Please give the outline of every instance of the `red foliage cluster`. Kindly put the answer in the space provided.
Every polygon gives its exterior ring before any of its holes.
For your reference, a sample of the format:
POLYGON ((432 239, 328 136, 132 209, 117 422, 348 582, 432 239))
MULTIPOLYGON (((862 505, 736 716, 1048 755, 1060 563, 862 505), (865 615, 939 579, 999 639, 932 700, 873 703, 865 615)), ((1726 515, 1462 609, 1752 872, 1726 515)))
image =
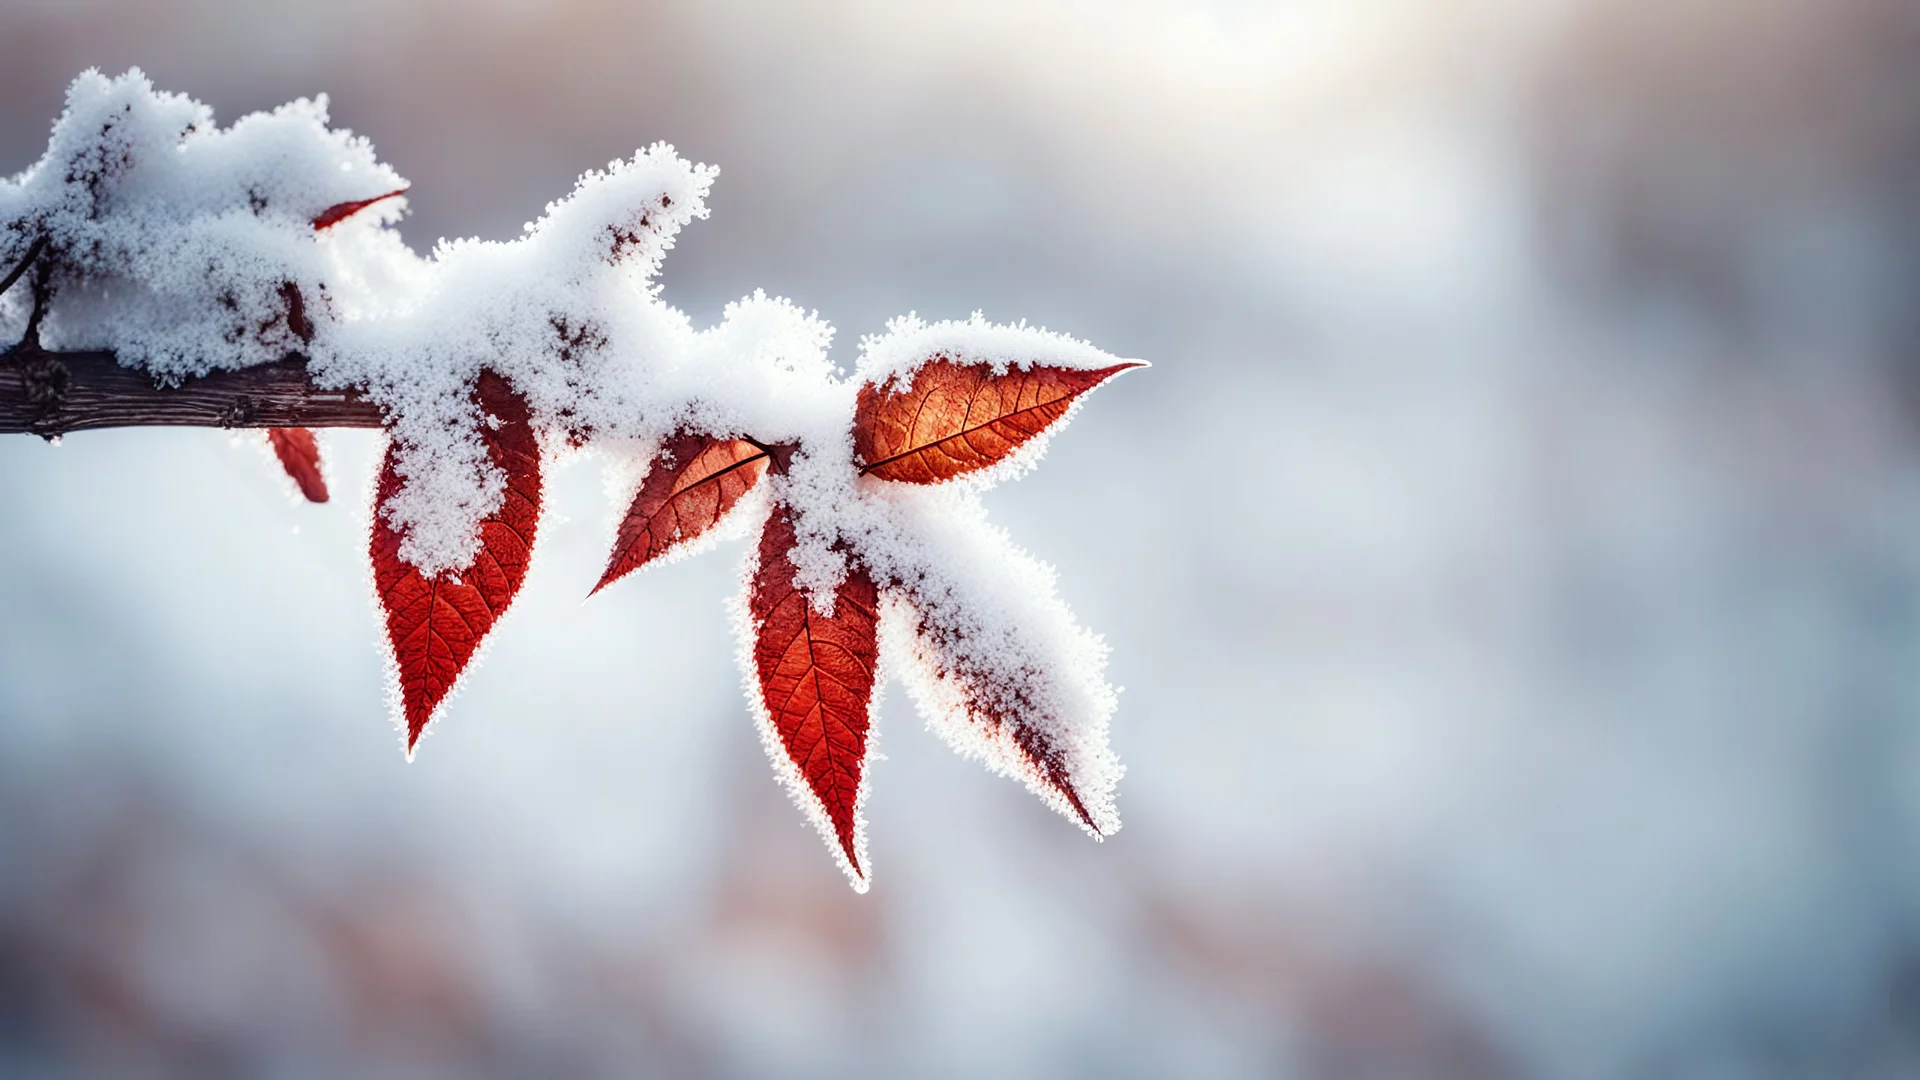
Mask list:
MULTIPOLYGON (((271 449, 304 497, 315 504, 329 501, 329 493, 320 468, 321 451, 314 433, 306 428, 285 428, 268 430, 271 449)), ((370 198, 346 202, 329 207, 313 218, 311 224, 316 233, 325 230, 372 205, 405 194, 405 188, 370 198)), ((288 281, 283 285, 282 294, 287 305, 286 320, 289 330, 302 341, 311 340, 314 328, 305 313, 305 300, 298 287, 288 281)))
MULTIPOLYGON (((878 669, 877 610, 883 587, 853 551, 829 612, 823 614, 795 581, 795 528, 790 510, 776 502, 762 531, 747 603, 755 633, 752 652, 765 717, 799 778, 818 801, 855 873, 865 876, 856 852, 856 813, 868 755, 869 710, 878 669)), ((539 514, 541 486, 538 448, 524 402, 499 375, 485 372, 475 394, 485 421, 477 428, 493 463, 507 476, 505 504, 482 524, 480 552, 470 566, 432 579, 400 559, 400 539, 376 507, 372 548, 376 582, 398 671, 409 752, 524 579, 539 514)), ((866 476, 906 483, 938 483, 998 464, 1064 414, 1078 396, 1133 364, 1088 371, 1040 366, 1007 371, 935 357, 908 378, 861 388, 853 427, 858 469, 866 476)), ((707 533, 766 475, 784 473, 793 447, 682 430, 662 446, 619 526, 613 550, 595 592, 707 533)), ((995 708, 984 713, 990 723, 1008 726, 1024 753, 1089 826, 1093 825, 1054 748, 1023 717, 995 708)), ((391 450, 377 490, 381 506, 400 488, 391 450)))
MULTIPOLYGON (((896 594, 913 610, 920 608, 909 583, 879 580, 857 551, 844 550, 848 568, 826 609, 797 584, 795 516, 776 495, 760 535, 747 601, 753 636, 751 655, 770 742, 798 784, 811 794, 854 874, 864 881, 857 832, 869 747, 870 709, 878 671, 878 613, 883 595, 896 594)), ((370 545, 375 582, 395 667, 409 754, 525 580, 541 510, 541 454, 526 400, 501 376, 488 369, 473 388, 477 436, 506 482, 503 503, 480 526, 478 554, 458 571, 428 576, 401 557, 402 538, 387 518, 386 506, 403 484, 390 446, 378 482, 370 545)), ((1078 397, 1136 363, 1089 370, 1039 365, 1007 369, 934 354, 914 371, 859 388, 852 433, 858 475, 879 482, 934 485, 999 465, 1065 415, 1078 397)), ((617 530, 609 561, 593 592, 701 538, 768 475, 784 475, 798 446, 682 429, 662 443, 617 530)), ((921 625, 920 638, 945 679, 969 697, 971 721, 1009 738, 1042 784, 1061 797, 1090 829, 1100 832, 1068 773, 1063 754, 1019 698, 946 653, 940 628, 921 625)), ((316 442, 304 428, 272 431, 274 451, 309 499, 326 501, 316 442)), ((395 193, 331 208, 313 220, 319 230, 395 193)))

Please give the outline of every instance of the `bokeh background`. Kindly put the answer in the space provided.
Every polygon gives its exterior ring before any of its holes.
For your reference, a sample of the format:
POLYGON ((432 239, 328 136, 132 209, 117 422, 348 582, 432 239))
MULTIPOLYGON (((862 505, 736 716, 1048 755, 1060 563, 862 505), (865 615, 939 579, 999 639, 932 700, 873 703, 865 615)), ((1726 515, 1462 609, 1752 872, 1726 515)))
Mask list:
POLYGON ((1906 0, 1396 0, 543 3, 0 0, 0 173, 32 162, 75 72, 134 66, 232 117, 317 91, 414 184, 407 237, 511 237, 582 171, 658 139, 722 168, 708 221, 692 225, 665 266, 665 295, 703 322, 758 286, 832 319, 841 362, 891 314, 1033 320, 1157 366, 1098 392, 1037 473, 990 495, 995 518, 1060 570, 1063 593, 1112 643, 1125 830, 1103 845, 929 737, 898 690, 886 697, 871 809, 875 889, 857 897, 774 782, 743 703, 721 601, 734 590, 740 546, 641 575, 587 604, 611 512, 591 462, 562 472, 529 587, 449 716, 408 766, 386 716, 362 539, 373 436, 334 435, 334 504, 297 505, 256 446, 210 430, 0 438, 0 1075, 23 1076, 1767 1078, 1920 1076, 1920 9, 1906 0))

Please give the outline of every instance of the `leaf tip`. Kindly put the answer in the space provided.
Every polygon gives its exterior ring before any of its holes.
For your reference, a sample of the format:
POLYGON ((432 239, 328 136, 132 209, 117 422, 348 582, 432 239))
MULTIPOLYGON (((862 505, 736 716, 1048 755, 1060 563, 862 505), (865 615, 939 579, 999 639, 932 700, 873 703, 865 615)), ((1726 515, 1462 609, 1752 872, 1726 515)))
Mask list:
POLYGON ((598 593, 628 576, 636 568, 632 566, 623 566, 620 553, 616 551, 597 582, 587 594, 589 600, 598 593))
MULTIPOLYGON (((1112 830, 1103 827, 1082 799, 1074 784, 1062 777, 1052 777, 1052 786, 1068 805, 1064 809, 1071 811, 1069 815, 1097 842, 1103 842, 1118 829, 1117 821, 1112 830)), ((1111 817, 1111 808, 1109 804, 1108 808, 1111 817)))
POLYGON ((325 230, 366 208, 379 202, 406 194, 410 187, 403 187, 368 199, 345 202, 327 208, 311 220, 311 227, 317 233, 325 230))
POLYGON ((862 831, 859 823, 853 829, 834 838, 839 842, 841 867, 854 891, 859 894, 868 893, 871 884, 868 872, 860 858, 863 838, 858 835, 862 831))
POLYGON ((285 472, 308 502, 318 504, 329 502, 330 496, 321 463, 322 452, 314 433, 307 428, 269 428, 267 432, 269 446, 285 472))
POLYGON ((1086 388, 1090 390, 1104 384, 1125 373, 1137 369, 1150 368, 1151 364, 1144 360, 1128 359, 1101 369, 1096 369, 1091 373, 1097 378, 1086 388))

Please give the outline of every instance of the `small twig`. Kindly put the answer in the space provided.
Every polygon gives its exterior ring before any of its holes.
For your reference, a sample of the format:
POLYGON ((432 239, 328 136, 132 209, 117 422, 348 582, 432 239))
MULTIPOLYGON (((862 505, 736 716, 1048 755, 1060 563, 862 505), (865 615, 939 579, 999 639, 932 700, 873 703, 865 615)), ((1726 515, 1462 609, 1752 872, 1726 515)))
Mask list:
POLYGON ((40 345, 40 324, 50 304, 52 295, 51 280, 51 263, 40 261, 35 266, 32 284, 33 306, 19 347, 38 349, 40 345))
POLYGON ((4 295, 35 262, 46 246, 47 242, 44 235, 36 238, 19 264, 12 269, 4 279, 0 279, 0 295, 4 295))
MULTIPOLYGON (((756 448, 769 460, 772 471, 777 475, 785 475, 789 468, 792 456, 799 447, 797 442, 767 444, 746 436, 743 440, 756 448)), ((740 462, 735 465, 743 465, 748 462, 740 462)))

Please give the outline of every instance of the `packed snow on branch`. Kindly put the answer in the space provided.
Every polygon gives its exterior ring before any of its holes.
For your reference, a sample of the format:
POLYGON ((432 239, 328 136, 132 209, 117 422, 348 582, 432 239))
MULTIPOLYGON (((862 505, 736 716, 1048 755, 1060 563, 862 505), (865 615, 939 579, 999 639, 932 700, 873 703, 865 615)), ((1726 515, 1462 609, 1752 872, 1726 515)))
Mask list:
MULTIPOLYGON (((301 344, 288 319, 287 285, 316 300, 324 295, 331 259, 315 240, 311 220, 331 206, 403 188, 406 181, 376 160, 370 143, 326 128, 326 99, 297 101, 218 130, 208 107, 179 95, 158 93, 136 72, 112 81, 92 71, 74 81, 44 158, 0 188, 0 267, 13 268, 38 239, 48 244, 58 301, 40 331, 49 349, 111 349, 126 362, 167 380, 274 360, 301 344)), ((29 289, 15 288, 0 300, 0 329, 17 338, 30 311, 29 289)), ((361 228, 371 232, 399 215, 399 201, 389 201, 362 214, 361 228)))
POLYGON ((0 334, 10 343, 35 326, 45 349, 104 349, 163 384, 301 355, 319 386, 360 389, 383 409, 391 439, 378 490, 370 550, 389 643, 394 701, 410 753, 523 581, 540 520, 542 460, 582 446, 607 457, 621 515, 602 588, 635 569, 698 549, 723 532, 757 533, 737 610, 749 697, 778 770, 859 889, 868 880, 863 807, 872 752, 869 713, 882 671, 901 674, 931 727, 962 751, 1021 781, 1098 838, 1119 828, 1111 794, 1122 770, 1106 745, 1116 692, 1104 682, 1105 648, 1058 599, 1053 573, 987 521, 978 491, 1032 467, 1088 391, 1136 364, 1040 328, 902 318, 862 342, 856 371, 846 376, 828 358, 833 328, 790 302, 754 292, 704 329, 659 299, 655 278, 681 227, 702 216, 716 169, 687 162, 661 143, 586 175, 513 242, 450 241, 419 257, 398 236, 406 183, 361 139, 327 126, 326 99, 304 100, 218 128, 205 105, 154 88, 137 70, 113 80, 89 71, 74 82, 44 158, 0 186, 0 274, 39 253, 23 282, 0 297, 0 334))

